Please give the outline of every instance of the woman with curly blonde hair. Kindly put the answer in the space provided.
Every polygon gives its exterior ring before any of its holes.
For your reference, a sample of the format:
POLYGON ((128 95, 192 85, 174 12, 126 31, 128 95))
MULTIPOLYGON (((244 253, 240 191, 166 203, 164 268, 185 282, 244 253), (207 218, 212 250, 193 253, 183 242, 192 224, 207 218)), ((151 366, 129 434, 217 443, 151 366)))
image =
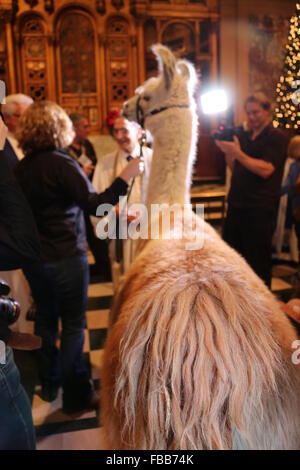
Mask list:
POLYGON ((72 123, 64 110, 54 103, 47 101, 32 104, 22 116, 17 134, 18 139, 25 156, 16 169, 16 176, 30 204, 36 220, 41 246, 41 262, 27 270, 25 274, 29 282, 37 307, 35 330, 36 334, 42 337, 43 345, 40 352, 39 373, 42 386, 42 399, 49 401, 55 400, 61 382, 63 387, 63 410, 68 413, 81 410, 97 404, 98 400, 90 384, 88 373, 83 361, 83 353, 85 318, 89 272, 86 251, 86 239, 83 210, 95 215, 97 207, 102 203, 117 204, 119 196, 126 194, 129 180, 142 172, 141 163, 134 160, 128 164, 119 177, 101 194, 95 193, 88 179, 76 161, 68 155, 64 149, 72 142, 74 135, 72 123), (56 346, 59 316, 62 320, 62 328, 60 360, 56 346))
POLYGON ((74 138, 73 124, 64 110, 60 106, 53 102, 47 101, 42 102, 37 102, 30 106, 26 113, 22 116, 19 127, 16 132, 16 135, 20 146, 26 154, 49 148, 63 149, 68 147, 74 138))

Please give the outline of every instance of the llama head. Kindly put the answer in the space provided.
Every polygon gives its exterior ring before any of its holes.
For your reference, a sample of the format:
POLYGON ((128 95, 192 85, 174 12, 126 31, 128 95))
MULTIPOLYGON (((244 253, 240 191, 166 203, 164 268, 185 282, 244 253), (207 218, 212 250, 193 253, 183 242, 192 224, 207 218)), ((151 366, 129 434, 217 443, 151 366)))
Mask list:
POLYGON ((160 122, 160 113, 165 110, 171 108, 189 107, 194 106, 193 93, 197 81, 195 69, 188 61, 182 60, 177 60, 171 51, 166 47, 160 44, 152 45, 152 49, 158 61, 160 76, 148 80, 144 85, 137 89, 137 94, 125 103, 123 113, 126 118, 130 120, 135 121, 151 131, 155 130, 155 124, 160 122))

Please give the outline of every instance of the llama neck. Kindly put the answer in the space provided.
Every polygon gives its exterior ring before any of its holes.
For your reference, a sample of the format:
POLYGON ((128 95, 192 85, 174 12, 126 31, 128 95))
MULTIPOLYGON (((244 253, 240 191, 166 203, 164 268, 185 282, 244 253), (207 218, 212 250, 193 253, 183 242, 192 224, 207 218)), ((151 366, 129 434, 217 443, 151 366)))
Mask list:
POLYGON ((149 208, 151 204, 160 204, 165 203, 170 205, 174 204, 178 204, 182 205, 190 202, 190 187, 192 166, 195 152, 197 133, 197 122, 193 112, 189 109, 180 109, 175 111, 171 109, 160 115, 160 122, 158 119, 152 132, 154 140, 153 154, 147 198, 147 207, 149 208))

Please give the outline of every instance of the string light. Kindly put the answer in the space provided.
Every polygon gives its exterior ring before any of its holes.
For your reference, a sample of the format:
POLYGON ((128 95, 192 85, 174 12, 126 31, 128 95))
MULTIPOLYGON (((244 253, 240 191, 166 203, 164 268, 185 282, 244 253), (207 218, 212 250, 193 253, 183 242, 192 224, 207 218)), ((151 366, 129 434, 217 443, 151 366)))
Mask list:
POLYGON ((283 70, 276 88, 277 96, 276 100, 277 104, 273 123, 275 127, 284 127, 288 129, 297 129, 300 123, 299 118, 300 114, 299 110, 300 104, 300 3, 296 3, 296 12, 290 20, 290 29, 288 37, 288 43, 286 46, 287 53, 284 64, 283 70))

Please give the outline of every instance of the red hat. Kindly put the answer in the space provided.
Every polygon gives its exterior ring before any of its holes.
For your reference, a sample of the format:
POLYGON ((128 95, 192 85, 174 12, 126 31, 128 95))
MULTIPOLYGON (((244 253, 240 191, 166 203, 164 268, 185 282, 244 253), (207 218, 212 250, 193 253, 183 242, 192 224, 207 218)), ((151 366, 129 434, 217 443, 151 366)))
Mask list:
POLYGON ((106 117, 106 123, 108 127, 110 132, 112 132, 113 127, 116 119, 121 116, 121 111, 119 110, 113 110, 109 112, 106 117))

